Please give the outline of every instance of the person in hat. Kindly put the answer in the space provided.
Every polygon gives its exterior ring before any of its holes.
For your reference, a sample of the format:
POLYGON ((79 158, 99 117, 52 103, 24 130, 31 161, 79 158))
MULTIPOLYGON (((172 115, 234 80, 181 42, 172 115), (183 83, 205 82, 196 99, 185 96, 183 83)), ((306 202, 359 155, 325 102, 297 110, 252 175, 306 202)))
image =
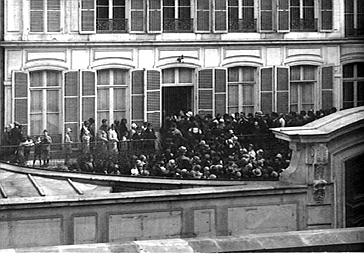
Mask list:
POLYGON ((47 167, 49 164, 50 155, 52 139, 50 135, 49 137, 48 130, 45 129, 43 132, 42 145, 42 152, 43 162, 43 166, 47 167))
POLYGON ((42 141, 40 136, 38 136, 35 140, 34 145, 34 149, 33 164, 33 168, 35 165, 37 160, 39 160, 39 166, 43 165, 42 164, 42 141))
POLYGON ((73 140, 72 142, 71 135, 72 129, 68 127, 67 129, 66 127, 66 132, 64 140, 65 145, 64 150, 65 148, 65 160, 64 164, 67 166, 69 165, 70 157, 71 159, 72 150, 72 146, 73 140))

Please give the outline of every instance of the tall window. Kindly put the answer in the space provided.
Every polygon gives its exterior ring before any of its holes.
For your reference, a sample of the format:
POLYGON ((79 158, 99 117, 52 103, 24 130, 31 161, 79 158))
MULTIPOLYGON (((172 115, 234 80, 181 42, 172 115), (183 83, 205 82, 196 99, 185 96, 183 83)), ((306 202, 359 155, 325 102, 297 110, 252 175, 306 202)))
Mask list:
POLYGON ((60 0, 30 0, 30 32, 60 32, 61 14, 61 9, 60 0))
POLYGON ((50 134, 61 134, 60 111, 60 105, 61 77, 62 72, 56 71, 47 70, 45 71, 40 71, 30 72, 30 133, 33 135, 37 135, 41 134, 44 129, 48 130, 50 134))
POLYGON ((256 68, 252 67, 234 67, 228 69, 228 113, 242 112, 249 113, 254 113, 255 97, 256 72, 256 68))
POLYGON ((256 27, 256 21, 254 17, 254 0, 229 0, 228 3, 228 29, 232 32, 255 31, 256 27))
POLYGON ((163 0, 163 32, 191 32, 192 30, 191 8, 191 4, 190 0, 163 0))
POLYGON ((345 0, 345 32, 346 36, 360 36, 364 35, 364 1, 362 0, 345 0))
POLYGON ((314 66, 304 65, 302 66, 294 66, 290 68, 290 111, 298 112, 302 110, 308 111, 309 110, 314 109, 315 90, 317 82, 317 68, 314 66))
POLYGON ((290 0, 290 25, 291 31, 312 31, 316 29, 317 27, 317 23, 314 16, 315 10, 314 4, 314 0, 290 0))
POLYGON ((97 32, 119 32, 126 31, 127 25, 127 20, 125 14, 125 0, 97 0, 97 27, 96 25, 97 32))
POLYGON ((364 62, 355 63, 349 64, 343 66, 343 107, 348 108, 360 106, 364 105, 364 62))
POLYGON ((121 69, 106 69, 97 71, 97 121, 100 125, 102 119, 106 119, 110 121, 110 123, 115 120, 119 120, 123 118, 127 118, 126 103, 127 99, 128 71, 121 69))

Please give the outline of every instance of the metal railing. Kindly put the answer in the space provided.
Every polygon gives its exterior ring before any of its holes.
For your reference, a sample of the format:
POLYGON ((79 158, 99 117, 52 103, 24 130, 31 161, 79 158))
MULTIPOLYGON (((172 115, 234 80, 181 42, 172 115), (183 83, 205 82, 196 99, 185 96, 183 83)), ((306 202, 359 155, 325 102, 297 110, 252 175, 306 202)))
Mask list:
POLYGON ((256 29, 257 19, 249 20, 237 19, 239 20, 230 20, 228 26, 228 31, 231 32, 254 32, 258 29, 256 29))
POLYGON ((128 20, 126 19, 112 19, 98 18, 96 21, 96 29, 98 33, 112 33, 127 32, 128 24, 128 20))
POLYGON ((163 31, 166 32, 192 32, 193 30, 193 19, 178 19, 164 18, 163 21, 163 31))
POLYGON ((294 32, 314 32, 318 31, 318 19, 316 18, 312 20, 298 19, 300 20, 291 20, 291 25, 290 23, 291 31, 294 32))

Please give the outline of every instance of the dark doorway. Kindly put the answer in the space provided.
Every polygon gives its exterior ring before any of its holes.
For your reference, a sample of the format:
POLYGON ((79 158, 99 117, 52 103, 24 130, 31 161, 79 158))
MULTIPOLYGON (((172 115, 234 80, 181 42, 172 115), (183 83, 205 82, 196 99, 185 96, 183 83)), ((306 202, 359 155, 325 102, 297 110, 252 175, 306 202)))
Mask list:
POLYGON ((181 109, 185 112, 193 108, 192 104, 193 100, 192 96, 193 94, 193 87, 189 86, 175 86, 173 87, 163 87, 162 90, 163 95, 162 102, 163 116, 163 120, 164 120, 166 116, 176 114, 178 114, 181 109))
POLYGON ((345 162, 345 200, 346 222, 346 227, 364 227, 364 164, 364 154, 353 158, 345 162))

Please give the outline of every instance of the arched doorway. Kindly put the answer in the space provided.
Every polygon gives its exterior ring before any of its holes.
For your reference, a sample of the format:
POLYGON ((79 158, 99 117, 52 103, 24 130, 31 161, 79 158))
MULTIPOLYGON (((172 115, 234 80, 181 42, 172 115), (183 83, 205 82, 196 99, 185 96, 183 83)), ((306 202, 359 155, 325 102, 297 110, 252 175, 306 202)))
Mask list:
POLYGON ((364 165, 364 154, 360 155, 345 161, 345 217, 346 227, 364 227, 364 165))

